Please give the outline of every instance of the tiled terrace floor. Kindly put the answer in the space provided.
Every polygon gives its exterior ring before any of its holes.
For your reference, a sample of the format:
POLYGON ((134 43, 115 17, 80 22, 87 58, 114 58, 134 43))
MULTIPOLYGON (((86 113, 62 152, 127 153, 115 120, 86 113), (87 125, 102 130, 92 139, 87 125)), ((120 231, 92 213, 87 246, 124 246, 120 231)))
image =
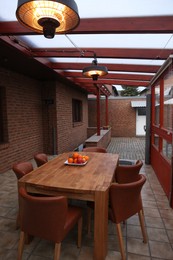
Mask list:
MULTIPOLYGON (((137 216, 131 217, 126 224, 122 226, 127 257, 128 260, 147 260, 151 259, 160 260, 173 259, 173 211, 170 207, 167 199, 151 167, 145 164, 140 172, 143 173, 147 176, 147 181, 143 189, 142 194, 145 216, 145 220, 148 236, 148 244, 143 244, 138 220, 137 216)), ((17 259, 17 250, 19 235, 19 230, 15 230, 15 221, 18 208, 17 193, 17 184, 15 176, 13 172, 10 170, 4 174, 0 174, 0 256, 0 260, 13 260, 17 259)), ((82 248, 78 249, 76 246, 76 230, 69 235, 62 244, 61 259, 66 260, 88 260, 92 259, 93 245, 93 233, 89 236, 87 236, 84 218, 83 235, 82 248)), ((145 142, 140 139, 128 139, 114 138, 108 148, 108 152, 120 152, 120 158, 137 159, 143 154, 143 148, 141 144, 145 142), (138 152, 132 154, 136 157, 131 158, 132 150, 137 148, 138 152), (121 150, 121 140, 124 147, 121 150), (129 144, 132 148, 128 149, 129 144), (116 148, 116 144, 118 144, 118 148, 116 148), (142 149, 139 151, 140 145, 142 149)), ((23 256, 23 260, 44 260, 53 259, 53 255, 54 245, 49 242, 35 238, 30 245, 26 245, 23 256)), ((115 228, 113 224, 109 221, 108 234, 108 252, 106 260, 121 259, 119 249, 115 228)), ((80 203, 84 208, 85 212, 85 203, 80 203)))

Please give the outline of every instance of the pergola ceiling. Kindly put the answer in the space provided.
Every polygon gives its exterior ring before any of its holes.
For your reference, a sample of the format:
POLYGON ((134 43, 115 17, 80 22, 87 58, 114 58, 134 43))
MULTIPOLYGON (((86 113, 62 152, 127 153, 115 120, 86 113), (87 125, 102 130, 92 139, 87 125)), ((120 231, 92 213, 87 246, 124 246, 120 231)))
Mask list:
MULTIPOLYGON (((140 86, 147 87, 155 74, 163 63, 173 52, 173 43, 172 39, 173 27, 173 16, 169 14, 165 15, 118 17, 81 18, 80 25, 67 36, 63 36, 68 43, 67 45, 61 42, 62 35, 55 36, 55 40, 45 40, 44 36, 36 34, 20 25, 17 21, 13 21, 1 18, 3 11, 1 8, 0 13, 0 65, 16 70, 37 78, 50 79, 56 77, 62 80, 70 81, 74 84, 84 89, 89 93, 95 94, 96 84, 102 89, 102 94, 109 95, 109 93, 104 86, 109 85, 115 85, 140 86), (90 65, 93 58, 93 53, 96 53, 99 65, 105 65, 108 69, 109 73, 95 82, 91 79, 85 78, 82 74, 83 68, 90 65), (125 39, 122 43, 117 46, 118 39, 125 39), (138 47, 135 39, 142 40, 138 47), (43 37, 39 44, 35 39, 43 37), (89 38, 95 37, 93 42, 93 46, 89 38), (143 44, 144 40, 148 40, 147 44, 143 44), (154 38, 155 43, 151 44, 154 38), (81 39, 85 42, 81 44, 81 39), (161 40, 162 44, 159 44, 161 40)), ((169 0, 164 0, 163 4, 168 3, 172 5, 169 0)), ((79 4, 80 0, 75 2, 79 4)), ((158 4, 163 1, 159 0, 158 4)), ((79 12, 80 8, 78 4, 79 12)))

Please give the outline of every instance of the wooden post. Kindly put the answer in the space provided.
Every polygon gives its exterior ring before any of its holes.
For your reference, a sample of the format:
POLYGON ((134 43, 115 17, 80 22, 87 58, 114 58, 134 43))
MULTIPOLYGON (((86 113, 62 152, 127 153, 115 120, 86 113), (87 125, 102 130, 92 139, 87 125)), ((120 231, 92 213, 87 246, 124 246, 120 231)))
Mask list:
POLYGON ((97 86, 97 135, 100 135, 100 90, 97 86))
POLYGON ((105 108, 105 125, 108 126, 108 96, 106 96, 106 100, 104 101, 106 101, 105 108))

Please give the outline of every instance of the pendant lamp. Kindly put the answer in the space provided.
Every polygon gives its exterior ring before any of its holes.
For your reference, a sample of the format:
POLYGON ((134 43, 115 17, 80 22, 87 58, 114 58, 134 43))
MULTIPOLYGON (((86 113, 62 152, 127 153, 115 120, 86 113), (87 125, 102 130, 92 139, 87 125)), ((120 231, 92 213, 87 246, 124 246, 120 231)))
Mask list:
POLYGON ((78 12, 78 8, 74 0, 22 0, 18 0, 18 4, 16 12, 16 16, 19 22, 24 26, 33 31, 44 34, 45 37, 51 39, 54 37, 55 33, 59 33, 60 34, 69 32, 76 28, 79 24, 80 20, 78 12))
POLYGON ((97 62, 96 54, 94 54, 94 60, 92 61, 92 65, 87 67, 83 69, 83 74, 85 77, 89 77, 93 79, 95 82, 98 78, 98 77, 107 75, 108 73, 107 67, 103 66, 99 66, 97 62))

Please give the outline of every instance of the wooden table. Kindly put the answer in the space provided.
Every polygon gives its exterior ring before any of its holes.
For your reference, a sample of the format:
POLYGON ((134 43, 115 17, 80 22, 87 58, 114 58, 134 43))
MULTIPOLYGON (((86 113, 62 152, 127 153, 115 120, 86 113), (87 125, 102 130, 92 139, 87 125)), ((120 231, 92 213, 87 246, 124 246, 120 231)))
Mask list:
POLYGON ((26 175, 19 180, 19 187, 24 186, 28 192, 52 195, 64 195, 69 198, 95 202, 94 227, 94 254, 93 256, 95 260, 101 260, 105 259, 107 252, 108 212, 108 203, 109 187, 113 179, 114 174, 119 158, 117 154, 105 153, 98 153, 84 152, 90 158, 88 162, 85 166, 73 166, 65 165, 64 163, 67 159, 70 153, 65 153, 58 156, 54 159, 26 175))

